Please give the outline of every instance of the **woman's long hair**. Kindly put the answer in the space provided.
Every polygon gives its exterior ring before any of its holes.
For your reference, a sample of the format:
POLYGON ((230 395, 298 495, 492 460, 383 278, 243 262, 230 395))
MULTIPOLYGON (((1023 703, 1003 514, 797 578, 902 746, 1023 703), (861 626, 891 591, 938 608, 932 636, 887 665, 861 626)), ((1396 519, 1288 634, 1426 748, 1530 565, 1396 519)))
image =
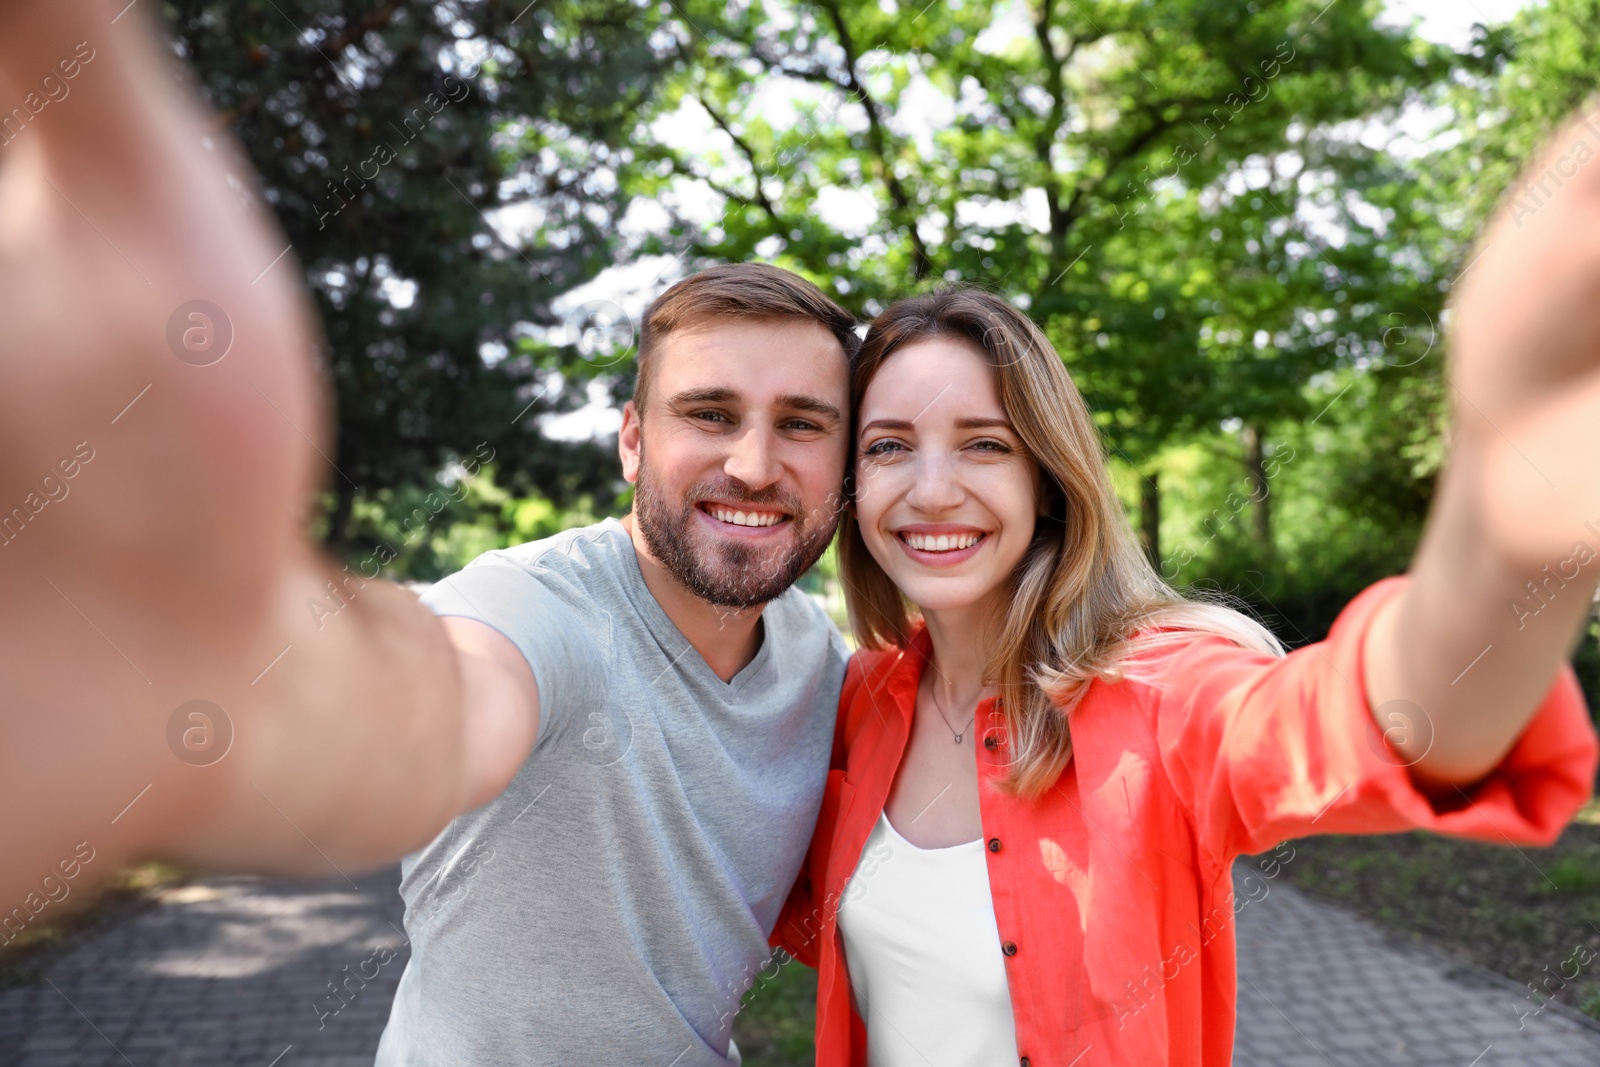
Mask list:
MULTIPOLYGON (((1096 677, 1114 681, 1124 676, 1119 667, 1136 650, 1191 640, 1198 633, 1219 634, 1243 646, 1282 656, 1284 647, 1264 626, 1226 605, 1186 597, 1164 582, 1139 546, 1110 481, 1104 447, 1089 410, 1053 346, 1029 318, 998 297, 973 289, 950 289, 894 303, 871 324, 853 373, 850 404, 857 413, 868 386, 887 359, 912 342, 940 336, 965 340, 991 365, 1003 411, 1040 470, 1041 512, 1032 541, 1012 575, 985 680, 998 688, 1011 747, 1011 767, 1001 786, 1019 797, 1037 797, 1055 782, 1072 756, 1068 716, 1096 677)), ((859 646, 870 649, 907 648, 916 611, 869 553, 852 507, 841 525, 840 565, 851 623, 859 646)), ((853 416, 850 440, 855 451, 858 424, 853 416)))

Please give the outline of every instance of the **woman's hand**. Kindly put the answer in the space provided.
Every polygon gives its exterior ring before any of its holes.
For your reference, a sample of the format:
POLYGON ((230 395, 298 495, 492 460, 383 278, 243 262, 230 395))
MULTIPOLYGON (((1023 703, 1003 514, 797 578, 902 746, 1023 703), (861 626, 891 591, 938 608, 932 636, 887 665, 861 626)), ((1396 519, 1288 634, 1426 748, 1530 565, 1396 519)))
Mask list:
POLYGON ((1568 121, 1544 147, 1500 204, 1453 297, 1447 341, 1455 420, 1451 448, 1406 591, 1379 610, 1366 641, 1366 693, 1380 730, 1406 739, 1396 747, 1421 783, 1450 797, 1491 770, 1503 758, 1547 693, 1589 616, 1600 569, 1600 113, 1590 112, 1568 121))
POLYGON ((1500 204, 1455 294, 1448 337, 1458 453, 1476 466, 1475 491, 1489 538, 1498 551, 1534 574, 1570 558, 1578 541, 1600 554, 1600 108, 1570 118, 1549 141, 1500 204))

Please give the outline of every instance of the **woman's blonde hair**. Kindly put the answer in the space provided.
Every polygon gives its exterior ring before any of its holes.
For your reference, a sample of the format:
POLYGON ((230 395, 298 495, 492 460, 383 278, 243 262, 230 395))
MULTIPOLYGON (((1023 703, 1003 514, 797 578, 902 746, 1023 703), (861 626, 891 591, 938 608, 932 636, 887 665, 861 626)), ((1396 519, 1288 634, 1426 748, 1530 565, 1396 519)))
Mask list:
MULTIPOLYGON (((1263 625, 1222 603, 1186 597, 1164 582, 1139 546, 1110 479, 1104 447, 1090 411, 1053 346, 1031 320, 1002 299, 975 289, 949 289, 907 299, 892 305, 871 324, 853 372, 851 410, 858 413, 867 387, 887 360, 905 345, 932 337, 959 338, 971 344, 993 368, 998 395, 1010 424, 1040 469, 1041 511, 1033 540, 1013 574, 985 680, 998 688, 1011 748, 1011 767, 1001 786, 1016 795, 1036 798, 1054 783, 1072 757, 1069 714, 1097 676, 1111 682, 1124 676, 1120 666, 1136 650, 1188 641, 1200 633, 1219 634, 1243 646, 1282 656, 1284 647, 1263 625)), ((915 610, 867 550, 852 507, 841 524, 840 565, 851 623, 860 647, 871 649, 908 648, 915 610)), ((851 439, 854 450, 858 423, 852 421, 851 439)))

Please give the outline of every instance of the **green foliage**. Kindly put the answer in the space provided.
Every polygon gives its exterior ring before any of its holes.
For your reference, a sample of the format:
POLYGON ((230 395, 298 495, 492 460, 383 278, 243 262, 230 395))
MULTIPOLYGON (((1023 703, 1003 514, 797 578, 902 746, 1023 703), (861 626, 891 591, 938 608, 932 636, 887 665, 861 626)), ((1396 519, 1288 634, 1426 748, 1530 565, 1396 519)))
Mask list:
POLYGON ((1561 857, 1547 869, 1548 885, 1543 888, 1551 892, 1567 891, 1571 892, 1592 893, 1600 892, 1600 859, 1590 856, 1574 855, 1561 857))
POLYGON ((464 476, 426 491, 412 485, 380 490, 357 499, 351 517, 352 536, 345 557, 351 568, 370 578, 376 569, 391 580, 434 581, 458 570, 484 552, 547 537, 571 527, 590 524, 604 517, 621 515, 626 509, 625 500, 614 497, 601 502, 584 495, 565 505, 537 496, 515 497, 497 483, 496 467, 489 463, 472 476, 464 476))
POLYGON ((1404 569, 1420 538, 1440 454, 1436 448, 1441 402, 1436 377, 1406 377, 1408 369, 1382 368, 1368 372, 1342 371, 1308 393, 1319 413, 1312 422, 1285 424, 1267 464, 1266 498, 1275 509, 1274 541, 1264 548, 1253 537, 1248 512, 1253 504, 1234 437, 1224 434, 1164 454, 1162 471, 1169 486, 1163 524, 1164 574, 1182 584, 1217 589, 1241 597, 1291 645, 1322 638, 1343 605, 1369 583, 1404 569))
POLYGON ((538 4, 451 0, 419 6, 384 2, 167 0, 163 5, 177 52, 194 64, 203 92, 228 121, 261 178, 260 196, 286 231, 295 254, 272 269, 304 268, 327 335, 326 366, 337 392, 337 443, 326 479, 332 491, 324 533, 336 547, 344 542, 357 496, 432 486, 435 473, 484 442, 499 453, 507 485, 564 500, 611 491, 614 462, 606 452, 542 439, 533 420, 574 401, 556 390, 552 372, 583 364, 566 340, 550 302, 613 262, 615 225, 629 202, 615 176, 629 127, 674 54, 653 44, 656 9, 620 0, 551 0, 538 4), (489 221, 499 209, 526 225, 513 242, 489 221))
POLYGON ((848 5, 818 0, 736 8, 709 1, 682 5, 692 60, 666 79, 651 114, 701 122, 712 133, 688 146, 654 134, 625 173, 633 192, 722 208, 710 227, 683 214, 651 249, 680 249, 700 261, 766 258, 808 274, 848 305, 870 315, 906 292, 945 281, 979 284, 1016 300, 1045 328, 1095 412, 1136 508, 1140 479, 1157 478, 1165 515, 1139 515, 1145 537, 1180 581, 1232 588, 1279 616, 1288 637, 1323 633, 1339 607, 1368 580, 1401 570, 1417 540, 1438 462, 1442 364, 1436 327, 1453 263, 1432 204, 1415 200, 1416 169, 1367 142, 1358 127, 1395 119, 1406 101, 1443 96, 1463 57, 1375 23, 1379 3, 1262 2, 918 4, 914 16, 890 3, 848 5), (1272 498, 1269 512, 1237 485, 1254 463, 1272 498), (866 220, 853 228, 817 206, 843 198, 866 220), (1276 486, 1265 471, 1273 456, 1307 456, 1276 486), (1171 566, 1173 536, 1187 557, 1171 566), (903 121, 906 110, 943 121, 903 121))
MULTIPOLYGON (((610 443, 546 441, 535 420, 573 405, 591 379, 624 396, 632 366, 626 346, 601 364, 584 359, 551 303, 613 262, 661 251, 688 266, 762 258, 800 271, 865 317, 906 293, 950 281, 984 286, 1025 306, 1060 350, 1104 431, 1122 493, 1152 552, 1175 582, 1237 593, 1293 643, 1318 638, 1364 584, 1404 569, 1419 539, 1444 451, 1450 396, 1444 376, 1445 298, 1490 207, 1549 128, 1600 84, 1600 0, 1547 0, 1453 51, 1377 23, 1381 1, 1056 0, 901 3, 567 0, 433 4, 165 0, 177 45, 245 145, 313 287, 328 330, 327 364, 338 390, 338 444, 321 531, 357 567, 383 543, 396 553, 385 574, 432 579, 486 550, 624 509, 627 499, 610 443), (1435 107, 1441 135, 1418 149, 1386 141, 1405 106, 1435 107), (476 449, 496 459, 456 500, 448 470, 476 449), (656 212, 643 237, 619 237, 630 206, 656 212), (488 221, 510 206, 518 235, 488 221)), ((1600 650, 1593 628, 1575 658, 1592 706, 1600 707, 1600 650)), ((830 556, 803 582, 844 621, 830 556)))
POLYGON ((1407 180, 1403 170, 1340 125, 1392 114, 1408 95, 1446 75, 1450 56, 1399 31, 1374 26, 1378 3, 1325 4, 1299 0, 1230 5, 1201 0, 1155 3, 918 4, 913 18, 894 5, 797 2, 732 9, 714 1, 683 5, 699 60, 676 73, 656 107, 697 118, 721 133, 693 151, 657 139, 641 148, 628 177, 637 193, 708 189, 727 209, 709 229, 682 218, 671 236, 693 256, 724 261, 766 257, 811 275, 843 301, 868 315, 909 290, 934 282, 971 281, 1028 305, 1062 352, 1117 450, 1143 468, 1166 443, 1232 416, 1263 423, 1307 414, 1299 389, 1317 372, 1380 350, 1386 314, 1438 306, 1437 281, 1395 256, 1395 189, 1407 180), (829 223, 815 204, 830 196, 865 208, 871 219, 859 233, 829 223), (897 119, 907 109, 944 110, 944 126, 926 134, 897 119), (771 96, 801 93, 792 122, 774 122, 771 96), (1359 203, 1369 187, 1380 204, 1359 203))

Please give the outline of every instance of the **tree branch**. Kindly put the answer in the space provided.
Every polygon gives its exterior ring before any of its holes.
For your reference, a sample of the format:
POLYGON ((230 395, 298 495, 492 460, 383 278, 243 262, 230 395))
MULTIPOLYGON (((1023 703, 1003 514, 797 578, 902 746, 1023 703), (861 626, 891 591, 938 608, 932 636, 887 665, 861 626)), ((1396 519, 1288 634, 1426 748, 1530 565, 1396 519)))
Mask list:
POLYGON ((702 96, 695 94, 694 98, 712 119, 715 124, 729 137, 744 156, 752 171, 752 178, 755 191, 755 200, 775 223, 782 224, 783 220, 762 188, 762 174, 753 149, 747 141, 733 129, 729 122, 702 96))
POLYGON ((913 249, 913 278, 920 282, 932 272, 932 262, 919 231, 912 198, 894 171, 888 152, 888 139, 882 119, 880 106, 863 84, 858 74, 859 54, 836 0, 821 5, 829 16, 846 56, 846 89, 862 102, 868 119, 868 138, 896 213, 907 230, 913 249))

